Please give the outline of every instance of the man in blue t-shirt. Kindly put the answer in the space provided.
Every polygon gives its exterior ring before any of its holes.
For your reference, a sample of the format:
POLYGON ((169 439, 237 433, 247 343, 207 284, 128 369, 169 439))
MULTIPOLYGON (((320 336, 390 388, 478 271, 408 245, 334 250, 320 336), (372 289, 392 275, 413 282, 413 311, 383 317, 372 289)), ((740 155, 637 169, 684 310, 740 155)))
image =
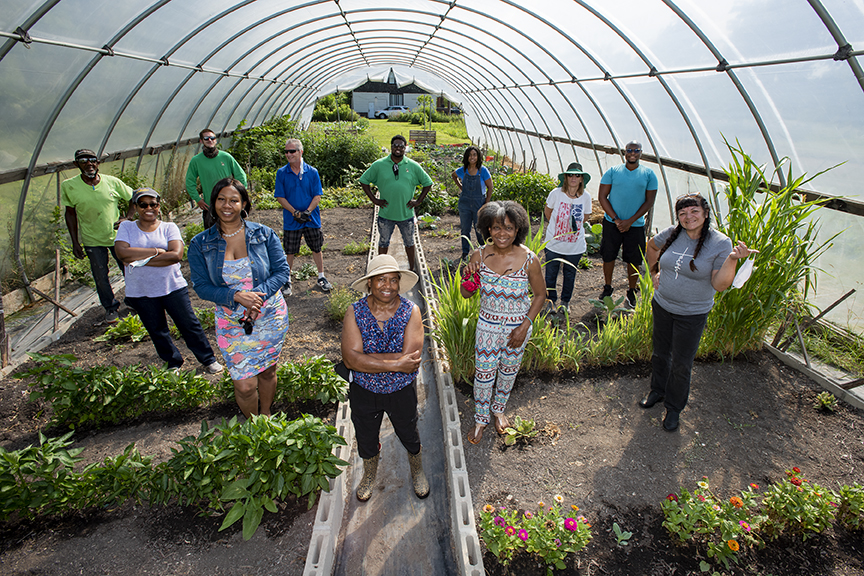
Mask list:
POLYGON ((638 268, 641 263, 646 246, 645 223, 644 215, 651 209, 655 200, 658 184, 657 178, 653 171, 639 164, 642 151, 641 143, 632 140, 625 147, 625 164, 614 166, 604 173, 599 186, 598 199, 606 214, 603 223, 603 232, 600 250, 604 262, 603 267, 605 283, 600 299, 611 296, 613 289, 611 285, 615 262, 619 250, 623 244, 622 259, 628 266, 628 289, 626 295, 627 305, 635 308, 638 277, 638 268))
MULTIPOLYGON (((323 273, 323 257, 322 253, 323 241, 319 204, 322 193, 322 184, 317 170, 302 160, 303 144, 299 139, 287 139, 284 152, 288 160, 288 164, 279 169, 276 175, 274 196, 283 208, 283 245, 288 265, 293 269, 294 256, 299 251, 301 238, 305 240, 310 250, 318 272, 317 284, 325 292, 331 292, 332 286, 323 273)), ((283 294, 288 297, 293 293, 290 276, 283 288, 283 294)))

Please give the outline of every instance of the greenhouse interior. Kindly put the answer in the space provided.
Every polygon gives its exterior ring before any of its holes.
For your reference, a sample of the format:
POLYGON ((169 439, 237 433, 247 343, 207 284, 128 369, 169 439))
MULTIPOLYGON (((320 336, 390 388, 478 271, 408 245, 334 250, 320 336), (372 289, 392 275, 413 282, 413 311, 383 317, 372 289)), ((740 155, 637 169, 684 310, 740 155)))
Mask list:
POLYGON ((628 142, 642 144, 641 162, 656 174, 659 186, 649 222, 652 234, 675 223, 676 198, 699 193, 709 201, 715 223, 729 219, 730 168, 748 158, 772 190, 760 189, 755 201, 795 183, 795 201, 816 203, 814 244, 827 243, 814 262, 814 280, 802 286, 811 311, 854 338, 864 333, 864 188, 855 173, 864 140, 864 2, 860 0, 745 1, 647 0, 638 3, 585 0, 512 1, 508 0, 207 0, 0 0, 0 197, 5 207, 0 228, 0 280, 4 296, 22 290, 29 299, 50 298, 49 289, 35 290, 35 281, 58 272, 58 238, 68 239, 60 199, 60 183, 79 174, 73 156, 79 148, 95 151, 102 174, 136 173, 140 182, 158 189, 170 174, 185 174, 188 161, 202 150, 198 132, 211 128, 224 150, 243 133, 283 117, 309 130, 317 103, 329 95, 354 94, 353 110, 362 117, 379 116, 386 108, 415 102, 409 93, 358 100, 363 85, 409 86, 431 96, 438 108, 461 117, 469 140, 486 152, 489 165, 505 162, 516 171, 544 173, 556 179, 574 161, 590 176, 592 195, 606 170, 623 163, 628 142))

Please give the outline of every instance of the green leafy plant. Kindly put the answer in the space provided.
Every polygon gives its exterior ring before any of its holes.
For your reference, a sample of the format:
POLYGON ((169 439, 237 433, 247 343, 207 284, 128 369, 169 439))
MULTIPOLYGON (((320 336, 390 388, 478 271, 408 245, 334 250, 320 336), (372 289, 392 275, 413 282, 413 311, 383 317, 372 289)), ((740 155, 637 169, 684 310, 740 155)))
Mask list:
POLYGON ((594 264, 590 259, 586 258, 583 257, 579 262, 578 267, 583 270, 588 270, 593 268, 594 264))
POLYGON ((617 541, 618 546, 624 546, 628 545, 629 541, 633 534, 632 532, 627 531, 623 531, 620 527, 617 522, 613 522, 613 531, 617 541))
POLYGON ((125 340, 129 340, 133 342, 138 342, 149 336, 139 317, 137 314, 130 314, 123 317, 114 325, 109 327, 103 335, 94 338, 94 340, 99 342, 112 340, 114 341, 125 340))
POLYGON ((494 188, 491 200, 513 200, 523 205, 529 213, 542 214, 546 199, 550 191, 557 187, 557 183, 551 176, 535 172, 525 172, 506 175, 493 175, 494 188))
POLYGON ((342 254, 347 255, 364 255, 368 253, 371 244, 367 241, 351 241, 341 250, 342 254))
MULTIPOLYGON (((66 270, 71 278, 80 283, 91 287, 95 287, 95 282, 92 275, 89 264, 89 259, 85 258, 79 260, 74 256, 67 230, 61 223, 63 219, 60 206, 54 206, 50 223, 54 226, 55 244, 60 249, 61 257, 61 264, 66 270)), ((111 261, 114 259, 109 259, 109 266, 111 261)))
POLYGON ((836 520, 847 529, 852 530, 864 530, 864 487, 859 482, 851 486, 845 485, 840 488, 839 493, 839 504, 835 516, 836 520))
POLYGON ((817 395, 816 399, 814 402, 814 409, 829 412, 834 412, 837 408, 839 403, 834 395, 827 391, 823 391, 817 395))
POLYGON ((466 299, 460 294, 461 278, 459 268, 452 271, 445 265, 438 280, 433 279, 432 283, 437 303, 427 303, 435 322, 431 335, 444 350, 447 356, 449 370, 454 381, 462 381, 473 385, 474 368, 474 350, 476 330, 480 304, 478 295, 466 299))
POLYGON ((421 229, 428 229, 433 230, 437 228, 436 222, 440 221, 440 217, 433 216, 427 212, 422 215, 417 217, 418 223, 418 227, 421 229))
POLYGON ((577 552, 585 547, 591 539, 590 525, 583 515, 575 515, 579 508, 571 505, 572 515, 563 514, 560 508, 563 497, 555 496, 555 503, 547 508, 544 502, 538 502, 537 510, 509 510, 503 507, 496 510, 491 504, 485 505, 480 516, 480 523, 481 536, 488 550, 493 553, 502 565, 507 566, 512 560, 515 553, 523 550, 546 563, 547 575, 551 576, 554 569, 562 570, 566 568, 565 560, 568 554, 577 552))
POLYGON ((775 538, 784 533, 801 536, 804 541, 811 535, 820 533, 827 529, 834 517, 835 503, 838 498, 830 489, 824 488, 804 478, 798 466, 786 471, 786 478, 776 482, 766 489, 762 497, 762 506, 767 517, 763 529, 768 538, 775 538))
POLYGON ((307 262, 298 268, 292 271, 292 275, 295 280, 301 281, 316 277, 317 275, 317 269, 314 264, 307 262))
POLYGON ((192 239, 198 234, 204 231, 203 224, 195 222, 191 222, 186 224, 183 230, 182 234, 184 245, 188 247, 192 239))
POLYGON ((355 186, 329 187, 325 188, 319 205, 322 210, 339 206, 347 208, 367 207, 372 205, 370 200, 362 190, 356 186, 359 175, 352 180, 355 186))
POLYGON ((612 318, 619 315, 629 313, 630 309, 623 305, 625 299, 625 295, 617 299, 614 299, 610 296, 605 296, 602 300, 598 299, 589 299, 589 301, 597 310, 608 318, 612 318))
POLYGON ((359 294, 349 287, 340 286, 333 289, 328 297, 327 302, 325 306, 325 310, 328 316, 333 320, 341 323, 349 306, 359 298, 359 294))
POLYGON ((527 442, 538 434, 538 430, 535 429, 535 421, 532 419, 523 419, 518 415, 514 417, 512 426, 505 428, 505 435, 504 437, 505 445, 510 446, 514 445, 518 441, 527 442))
POLYGON ((587 224, 584 226, 584 230, 588 254, 593 254, 599 252, 602 236, 602 232, 603 228, 601 223, 597 223, 595 224, 587 224))

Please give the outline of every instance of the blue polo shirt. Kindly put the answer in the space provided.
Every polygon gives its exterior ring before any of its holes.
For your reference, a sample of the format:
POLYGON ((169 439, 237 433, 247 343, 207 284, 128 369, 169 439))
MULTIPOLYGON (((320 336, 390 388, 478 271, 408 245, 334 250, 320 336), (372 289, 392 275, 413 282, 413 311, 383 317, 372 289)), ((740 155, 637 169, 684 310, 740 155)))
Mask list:
MULTIPOLYGON (((274 197, 284 197, 297 211, 303 211, 308 208, 315 196, 322 196, 322 184, 317 170, 301 160, 301 169, 299 175, 294 173, 289 164, 284 166, 278 170, 276 175, 274 197)), ((283 209, 283 230, 298 230, 306 227, 315 228, 321 228, 320 210, 317 206, 310 214, 311 220, 305 223, 298 223, 288 210, 283 209)))
MULTIPOLYGON (((640 164, 635 170, 628 170, 625 164, 620 164, 610 168, 603 174, 600 184, 610 184, 611 188, 608 199, 618 217, 623 220, 631 218, 646 201, 646 191, 658 189, 658 179, 652 170, 640 164)), ((633 227, 644 227, 645 223, 644 215, 633 223, 633 227)), ((611 222, 611 218, 606 214, 605 219, 611 222)))

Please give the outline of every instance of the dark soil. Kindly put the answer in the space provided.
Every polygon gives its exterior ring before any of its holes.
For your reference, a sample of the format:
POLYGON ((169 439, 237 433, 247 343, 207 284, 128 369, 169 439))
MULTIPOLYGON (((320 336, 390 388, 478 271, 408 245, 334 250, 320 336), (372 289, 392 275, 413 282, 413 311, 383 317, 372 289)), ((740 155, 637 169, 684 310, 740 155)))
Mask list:
MULTIPOLYGON (((835 414, 818 413, 811 407, 818 389, 807 378, 783 366, 767 353, 757 353, 728 362, 696 362, 691 398, 679 431, 670 435, 661 429, 662 407, 642 411, 635 403, 646 390, 650 367, 645 363, 557 375, 527 374, 519 376, 506 413, 534 419, 543 432, 529 444, 506 447, 490 427, 479 446, 464 444, 476 514, 487 503, 523 509, 559 493, 593 524, 593 539, 587 548, 569 560, 564 574, 647 575, 699 574, 700 551, 675 544, 662 527, 659 505, 668 493, 692 487, 704 475, 721 494, 743 489, 752 481, 764 486, 782 477, 784 469, 798 465, 810 480, 831 488, 862 481, 864 466, 864 414, 845 405, 835 414), (634 534, 627 547, 619 547, 611 531, 613 521, 634 534)), ((193 508, 150 508, 130 503, 116 510, 90 510, 66 517, 0 523, 0 574, 78 575, 125 574, 301 575, 316 510, 306 511, 305 501, 283 503, 278 514, 266 513, 260 530, 248 543, 242 540, 239 524, 219 533, 221 517, 198 516, 193 508)), ((783 539, 762 550, 743 554, 740 565, 725 574, 798 575, 864 575, 864 541, 861 534, 831 531, 803 542, 783 539)), ((74 439, 87 463, 115 455, 133 441, 142 453, 166 460, 176 441, 199 430, 201 420, 216 421, 240 414, 233 402, 177 414, 152 415, 113 428, 75 432, 74 439)), ((285 360, 320 354, 337 361, 341 326, 325 314, 326 297, 312 279, 294 282, 294 296, 288 298, 291 326, 281 358, 285 360)), ((325 273, 335 286, 346 286, 364 272, 366 255, 344 256, 340 250, 351 241, 369 241, 372 209, 335 209, 323 212, 325 273)), ((116 346, 92 341, 105 331, 99 310, 91 310, 63 337, 42 353, 74 353, 81 365, 158 363, 150 341, 116 346)), ((57 436, 65 430, 45 430, 51 407, 27 401, 27 383, 10 378, 0 381, 0 446, 11 451, 38 442, 38 431, 57 436)), ((424 250, 434 276, 440 269, 439 258, 455 259, 460 253, 457 215, 446 215, 435 230, 422 232, 424 250)), ((572 321, 595 322, 588 298, 595 298, 602 286, 600 262, 592 269, 580 272, 571 308, 572 321)), ((507 571, 488 552, 483 558, 488 574, 545 574, 545 570, 527 557, 518 556, 507 571)), ((473 405, 470 387, 460 384, 463 433, 473 424, 473 405)), ((334 411, 319 406, 276 406, 292 415, 312 412, 332 420, 334 411)), ((280 230, 282 217, 278 211, 253 212, 253 219, 280 230)), ((619 265, 615 278, 616 295, 622 294, 626 283, 619 265)), ((189 368, 198 367, 194 357, 179 343, 189 368)), ((312 260, 308 255, 295 259, 295 269, 312 260)), ((194 307, 208 306, 192 293, 194 307)))

